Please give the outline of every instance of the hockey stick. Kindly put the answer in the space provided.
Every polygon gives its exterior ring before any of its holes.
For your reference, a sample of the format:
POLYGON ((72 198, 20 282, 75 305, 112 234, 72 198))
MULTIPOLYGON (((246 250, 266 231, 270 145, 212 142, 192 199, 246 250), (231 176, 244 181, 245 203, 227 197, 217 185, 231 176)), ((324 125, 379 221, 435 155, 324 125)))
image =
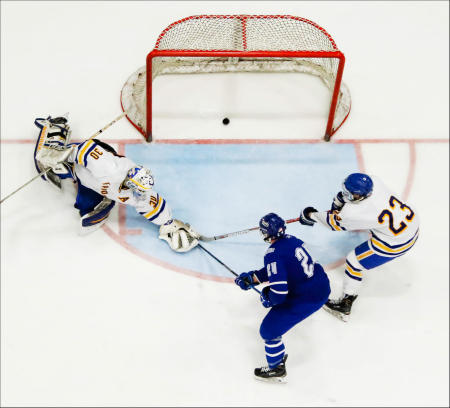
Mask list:
MULTIPOLYGON (((4 198, 0 200, 0 204, 13 195, 38 178, 47 173, 51 168, 47 168, 49 169, 44 170, 27 182, 5 197, 4 198)), ((124 111, 122 114, 117 117, 112 121, 99 130, 93 135, 86 140, 89 140, 94 138, 107 129, 115 123, 124 117, 126 114, 124 111)))
MULTIPOLYGON (((234 236, 245 234, 252 231, 257 230, 259 229, 259 225, 258 227, 255 227, 239 231, 224 234, 211 237, 207 237, 202 235, 201 234, 199 238, 201 241, 208 242, 225 238, 229 237, 234 236)), ((290 219, 285 221, 287 224, 290 223, 299 221, 299 217, 294 219, 290 219)))
MULTIPOLYGON (((219 263, 223 266, 230 272, 237 277, 240 276, 235 272, 219 259, 204 247, 200 244, 196 245, 199 247, 208 254, 219 263)), ((261 292, 252 285, 251 288, 261 295, 261 292)))

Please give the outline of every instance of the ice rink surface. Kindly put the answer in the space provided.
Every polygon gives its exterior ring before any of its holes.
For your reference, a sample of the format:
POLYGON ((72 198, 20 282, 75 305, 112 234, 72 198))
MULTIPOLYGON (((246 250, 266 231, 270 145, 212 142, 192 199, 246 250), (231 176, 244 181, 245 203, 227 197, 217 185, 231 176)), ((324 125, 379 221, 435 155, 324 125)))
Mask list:
MULTIPOLYGON (((329 143, 322 142, 329 92, 317 78, 300 74, 230 74, 160 77, 154 81, 155 142, 149 145, 124 118, 101 137, 137 162, 148 165, 156 176, 155 189, 166 197, 176 217, 186 220, 207 236, 256 226, 260 217, 271 210, 292 219, 308 204, 326 210, 346 174, 359 170, 377 175, 421 215, 421 236, 409 254, 365 274, 363 288, 347 325, 320 310, 284 335, 288 356, 288 384, 280 386, 254 381, 253 368, 265 364, 263 343, 259 336, 259 325, 266 312, 255 293, 240 291, 231 281, 232 276, 198 248, 187 254, 174 254, 157 236, 157 230, 131 209, 116 206, 106 227, 86 237, 77 236, 79 217, 73 206, 74 188, 69 183, 62 193, 38 179, 1 205, 1 406, 448 406, 449 402, 449 150, 449 9, 448 2, 244 2, 118 2, 1 2, 1 198, 36 175, 32 157, 38 131, 33 122, 35 118, 69 112, 73 140, 86 139, 120 113, 119 92, 129 75, 144 63, 160 32, 174 21, 195 14, 286 14, 308 18, 327 29, 347 58, 343 78, 353 96, 350 117, 329 143), (226 115, 231 121, 227 127, 221 123, 226 115)), ((288 232, 303 238, 317 259, 326 266, 334 295, 339 295, 343 275, 342 258, 368 236, 363 233, 332 233, 319 226, 309 229, 296 223, 288 225, 288 232)), ((261 267, 265 246, 257 232, 204 245, 238 272, 261 267)))

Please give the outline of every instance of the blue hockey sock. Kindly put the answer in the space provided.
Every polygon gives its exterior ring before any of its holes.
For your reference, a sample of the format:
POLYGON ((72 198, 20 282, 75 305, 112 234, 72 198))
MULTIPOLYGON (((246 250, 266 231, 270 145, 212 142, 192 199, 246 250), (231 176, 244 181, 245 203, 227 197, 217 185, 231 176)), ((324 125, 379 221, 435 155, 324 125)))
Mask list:
POLYGON ((285 352, 285 347, 281 337, 270 340, 265 340, 265 347, 266 357, 268 364, 271 369, 277 366, 283 359, 285 352))

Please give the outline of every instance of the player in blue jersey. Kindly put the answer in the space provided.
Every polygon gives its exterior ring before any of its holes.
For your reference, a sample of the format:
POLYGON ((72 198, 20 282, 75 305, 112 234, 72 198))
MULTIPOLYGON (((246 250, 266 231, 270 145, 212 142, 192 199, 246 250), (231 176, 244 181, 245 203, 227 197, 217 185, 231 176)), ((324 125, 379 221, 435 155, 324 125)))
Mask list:
POLYGON ((259 270, 242 273, 235 279, 235 283, 244 290, 248 290, 253 286, 265 282, 269 283, 261 292, 261 301, 263 306, 271 309, 263 320, 260 329, 260 334, 265 342, 266 359, 268 363, 267 367, 256 368, 254 372, 257 379, 274 382, 285 382, 286 372, 285 364, 287 357, 281 336, 294 326, 321 308, 328 299, 330 292, 330 286, 328 278, 322 266, 314 261, 301 240, 285 233, 286 227, 285 221, 276 214, 270 213, 261 218, 259 227, 265 241, 271 244, 264 257, 264 267, 259 270))

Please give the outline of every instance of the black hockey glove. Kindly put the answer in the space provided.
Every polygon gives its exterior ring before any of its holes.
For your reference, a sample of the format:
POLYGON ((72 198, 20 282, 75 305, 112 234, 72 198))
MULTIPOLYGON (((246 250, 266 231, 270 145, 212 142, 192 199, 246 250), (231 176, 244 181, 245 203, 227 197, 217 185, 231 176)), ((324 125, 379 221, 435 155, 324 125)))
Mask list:
POLYGON ((299 221, 302 225, 313 226, 316 221, 313 220, 310 216, 311 213, 318 212, 315 208, 311 207, 307 207, 301 212, 299 217, 299 221))
POLYGON ((243 290, 248 290, 254 285, 253 280, 253 271, 250 272, 246 272, 242 273, 235 279, 235 283, 243 290))
POLYGON ((334 196, 333 202, 331 207, 331 211, 339 211, 344 207, 345 203, 342 191, 339 191, 335 197, 334 196))
POLYGON ((271 302, 269 294, 270 288, 270 286, 265 286, 261 292, 260 299, 262 304, 265 308, 269 308, 273 306, 272 302, 271 302))

